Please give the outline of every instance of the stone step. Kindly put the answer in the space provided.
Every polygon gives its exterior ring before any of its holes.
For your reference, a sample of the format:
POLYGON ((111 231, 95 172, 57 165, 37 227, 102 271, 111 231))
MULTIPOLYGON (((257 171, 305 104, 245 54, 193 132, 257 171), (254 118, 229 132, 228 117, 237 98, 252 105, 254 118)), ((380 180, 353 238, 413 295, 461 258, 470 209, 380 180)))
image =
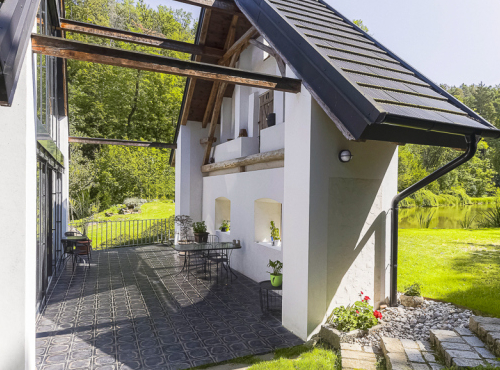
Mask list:
POLYGON ((476 316, 471 316, 469 320, 469 326, 470 330, 478 336, 480 340, 484 342, 495 356, 500 357, 500 318, 495 318, 476 316))
POLYGON ((453 331, 447 330, 430 330, 430 337, 431 341, 440 356, 448 367, 454 366, 460 369, 471 367, 492 365, 495 366, 500 366, 500 362, 496 361, 496 356, 491 353, 486 347, 484 343, 469 330, 465 328, 457 328, 453 331))
POLYGON ((360 344, 356 344, 340 343, 342 364, 342 369, 349 370, 359 369, 370 370, 377 370, 377 365, 378 359, 377 355, 382 355, 377 348, 366 346, 361 346, 360 344))
POLYGON ((429 342, 383 337, 381 340, 381 345, 386 361, 386 366, 387 370, 439 370, 443 368, 443 366, 438 364, 429 342))

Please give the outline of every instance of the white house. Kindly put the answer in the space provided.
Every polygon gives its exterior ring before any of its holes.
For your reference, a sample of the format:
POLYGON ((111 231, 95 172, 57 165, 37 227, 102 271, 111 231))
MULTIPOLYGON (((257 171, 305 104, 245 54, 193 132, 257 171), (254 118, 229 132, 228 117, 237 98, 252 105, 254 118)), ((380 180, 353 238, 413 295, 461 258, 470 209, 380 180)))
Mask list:
POLYGON ((171 159, 176 169, 176 214, 188 214, 196 221, 205 220, 211 233, 219 235, 222 241, 240 240, 243 249, 233 252, 231 264, 234 269, 257 281, 269 279, 267 264, 270 259, 284 262, 282 319, 284 326, 306 340, 335 306, 353 303, 361 290, 372 297, 375 306, 389 301, 391 275, 390 221, 391 203, 397 192, 397 144, 412 143, 464 148, 469 135, 498 137, 499 133, 494 127, 392 53, 323 1, 275 0, 235 0, 243 15, 204 12, 199 23, 197 44, 226 49, 231 59, 202 57, 201 62, 224 64, 246 70, 302 80, 300 92, 284 92, 278 85, 262 88, 239 85, 233 87, 223 84, 191 79, 187 85, 176 137, 177 149, 171 159), (270 221, 280 229, 281 241, 275 245, 271 244, 270 221), (224 233, 218 230, 223 220, 230 220, 230 231, 224 233), (346 149, 353 157, 345 163, 338 156, 346 149), (226 48, 231 37, 239 47, 226 48))

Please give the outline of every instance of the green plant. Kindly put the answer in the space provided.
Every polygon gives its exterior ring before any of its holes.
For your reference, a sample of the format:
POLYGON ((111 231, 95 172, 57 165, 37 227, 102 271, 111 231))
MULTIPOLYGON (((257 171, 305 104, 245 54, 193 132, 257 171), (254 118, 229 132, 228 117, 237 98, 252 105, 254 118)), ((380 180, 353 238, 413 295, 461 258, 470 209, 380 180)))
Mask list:
POLYGON ((417 217, 420 228, 429 228, 430 224, 435 213, 434 212, 425 216, 423 213, 418 214, 418 216, 417 217))
POLYGON ((128 207, 131 208, 131 207, 135 208, 139 207, 144 204, 148 202, 146 199, 142 199, 135 197, 131 197, 133 198, 126 198, 123 203, 128 207))
POLYGON ((270 228, 271 232, 271 238, 274 240, 280 240, 280 235, 279 228, 276 227, 274 221, 271 221, 270 224, 271 224, 270 228))
POLYGON ((399 204, 399 208, 411 208, 416 206, 415 200, 413 198, 407 197, 406 196, 399 204))
POLYGON ((404 295, 409 296, 421 296, 421 288, 422 288, 421 284, 417 283, 413 283, 412 285, 406 286, 404 291, 404 295))
POLYGON ((192 225, 194 234, 195 233, 205 233, 207 232, 207 228, 204 220, 200 222, 194 222, 192 225))
POLYGON ((361 301, 357 301, 353 304, 346 307, 342 306, 335 308, 326 321, 340 331, 346 332, 358 329, 365 330, 370 328, 378 324, 378 319, 382 319, 382 314, 376 310, 374 311, 372 306, 369 304, 370 298, 362 293, 361 291, 360 296, 361 301))
POLYGON ((70 204, 71 216, 73 219, 73 224, 78 228, 83 235, 87 234, 89 223, 94 217, 99 210, 99 202, 91 202, 88 190, 87 192, 83 192, 74 198, 70 198, 70 204))
POLYGON ((268 267, 272 268, 273 272, 268 272, 273 275, 278 275, 278 276, 282 274, 283 263, 281 261, 277 260, 275 261, 269 260, 269 262, 267 266, 268 267))
POLYGON ((182 240, 187 240, 189 232, 192 222, 193 222, 191 217, 186 215, 177 215, 174 220, 176 224, 180 227, 181 237, 182 240))
POLYGON ((409 197, 414 198, 416 206, 421 207, 435 207, 439 206, 439 203, 438 198, 434 193, 429 190, 425 189, 423 189, 416 192, 409 197))
POLYGON ((467 212, 469 213, 466 213, 463 220, 459 221, 460 227, 464 229, 471 229, 474 222, 477 216, 477 214, 472 217, 471 216, 471 212, 467 212))
POLYGON ((226 229, 228 232, 230 229, 230 221, 228 220, 223 220, 221 225, 219 229, 220 230, 226 229))

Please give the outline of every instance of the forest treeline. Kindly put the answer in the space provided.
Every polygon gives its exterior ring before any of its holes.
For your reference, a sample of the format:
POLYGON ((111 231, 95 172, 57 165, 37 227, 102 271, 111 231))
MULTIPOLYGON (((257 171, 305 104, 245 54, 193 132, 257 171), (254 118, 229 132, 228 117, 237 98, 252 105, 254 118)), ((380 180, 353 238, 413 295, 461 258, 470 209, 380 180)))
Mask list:
MULTIPOLYGON (((68 60, 68 89, 70 132, 71 136, 153 141, 171 143, 173 139, 185 83, 185 78, 177 76, 79 61, 68 60)), ((70 197, 74 199, 85 198, 105 209, 130 197, 138 197, 148 199, 174 199, 174 169, 168 165, 170 150, 166 149, 70 144, 70 197)), ((66 16, 71 19, 88 23, 164 37, 185 42, 193 42, 197 25, 191 14, 163 6, 153 9, 142 1, 92 0, 66 0, 66 16)), ((190 58, 188 54, 74 33, 67 33, 67 38, 102 45, 184 59, 190 58)))
MULTIPOLYGON (((70 131, 72 136, 76 136, 169 142, 173 141, 186 78, 176 76, 78 61, 68 60, 68 88, 70 131)), ((170 150, 164 149, 70 144, 70 197, 76 199, 84 197, 103 210, 130 197, 153 199, 174 199, 174 169, 168 165, 170 150)), ((193 42, 197 25, 191 14, 163 6, 153 9, 140 0, 66 0, 66 17, 74 20, 142 33, 150 34, 187 42, 193 42)), ((500 140, 483 140, 479 145, 480 149, 474 159, 432 184, 414 197, 419 205, 435 195, 454 201, 466 202, 469 197, 480 197, 492 195, 500 184, 500 140)), ((452 149, 411 145, 399 147, 399 191, 409 186, 457 156, 458 152, 452 149)), ((492 123, 500 128, 500 86, 492 87, 482 84, 476 85, 442 86, 448 91, 492 123)), ((69 39, 184 59, 188 59, 190 55, 177 52, 73 33, 66 33, 69 39)), ((365 27, 361 21, 355 21, 365 27)))

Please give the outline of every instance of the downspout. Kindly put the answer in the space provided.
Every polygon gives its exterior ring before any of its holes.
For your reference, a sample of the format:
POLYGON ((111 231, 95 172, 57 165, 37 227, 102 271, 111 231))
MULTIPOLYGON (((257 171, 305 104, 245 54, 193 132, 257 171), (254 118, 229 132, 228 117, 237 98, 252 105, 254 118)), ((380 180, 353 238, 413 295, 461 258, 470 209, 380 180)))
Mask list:
POLYGON ((416 183, 401 192, 394 197, 392 201, 392 206, 391 229, 392 233, 391 238, 391 277, 390 282, 391 286, 390 295, 390 306, 397 306, 397 280, 398 246, 398 218, 399 202, 434 181, 473 158, 477 150, 477 143, 478 141, 476 135, 465 136, 467 144, 467 149, 465 153, 416 183))

